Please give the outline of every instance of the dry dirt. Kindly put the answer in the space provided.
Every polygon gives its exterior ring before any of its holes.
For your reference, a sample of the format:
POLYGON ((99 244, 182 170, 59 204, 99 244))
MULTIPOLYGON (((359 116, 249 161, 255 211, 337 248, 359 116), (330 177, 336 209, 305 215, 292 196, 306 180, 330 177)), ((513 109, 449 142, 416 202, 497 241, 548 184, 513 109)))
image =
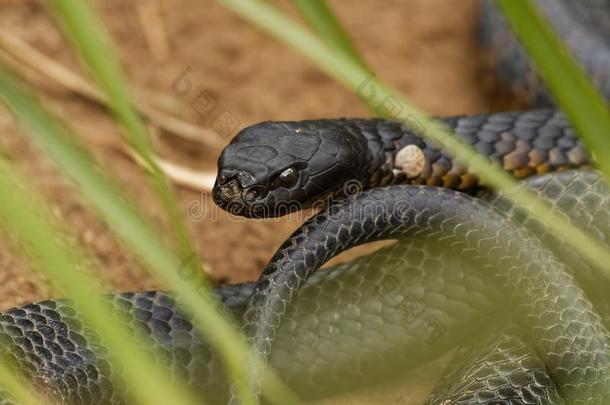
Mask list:
MULTIPOLYGON (((98 0, 97 5, 118 47, 121 61, 135 89, 199 126, 217 130, 227 142, 239 129, 263 120, 294 120, 311 118, 371 115, 356 96, 311 66, 306 59, 262 33, 211 0, 164 0, 163 22, 169 43, 169 57, 160 62, 153 58, 147 44, 134 1, 98 0), (219 118, 230 116, 239 123, 228 130, 219 127, 219 118)), ((429 0, 330 0, 365 59, 380 77, 406 94, 418 105, 434 115, 445 115, 489 111, 492 99, 481 87, 482 67, 478 56, 475 28, 477 1, 429 0)), ((7 154, 51 203, 54 212, 102 268, 111 287, 119 291, 148 289, 158 287, 110 235, 105 225, 96 220, 68 183, 58 175, 52 162, 42 156, 25 138, 8 112, 0 107, 0 141, 7 154)), ((180 188, 175 188, 197 246, 214 280, 218 282, 236 282, 255 279, 274 251, 298 224, 298 220, 248 221, 237 220, 213 208, 209 195, 180 188)), ((71 125, 124 186, 126 193, 162 226, 164 222, 144 176, 134 163, 114 149, 104 146, 119 136, 119 131, 105 110, 45 79, 37 79, 34 83, 54 109, 71 125)), ((46 54, 75 70, 79 69, 78 63, 39 1, 0 1, 0 27, 18 36, 46 54)), ((0 310, 54 295, 32 276, 24 262, 10 252, 6 242, 0 248, 0 310)), ((213 171, 219 150, 187 143, 163 134, 159 146, 160 153, 172 161, 194 169, 213 171)), ((431 386, 425 380, 408 388, 376 391, 365 403, 417 403, 431 386)), ((279 2, 283 9, 295 13, 286 2, 279 2)), ((335 403, 354 403, 353 397, 335 403)))

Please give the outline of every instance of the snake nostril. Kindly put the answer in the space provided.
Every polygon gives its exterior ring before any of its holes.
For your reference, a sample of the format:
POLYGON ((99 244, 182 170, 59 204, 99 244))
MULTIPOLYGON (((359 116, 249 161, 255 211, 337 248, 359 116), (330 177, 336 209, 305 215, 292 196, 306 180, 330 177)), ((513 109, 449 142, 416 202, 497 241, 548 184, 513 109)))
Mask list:
POLYGON ((259 194, 255 191, 257 190, 248 190, 244 195, 244 201, 248 203, 252 203, 253 202, 257 199, 258 195, 259 194))

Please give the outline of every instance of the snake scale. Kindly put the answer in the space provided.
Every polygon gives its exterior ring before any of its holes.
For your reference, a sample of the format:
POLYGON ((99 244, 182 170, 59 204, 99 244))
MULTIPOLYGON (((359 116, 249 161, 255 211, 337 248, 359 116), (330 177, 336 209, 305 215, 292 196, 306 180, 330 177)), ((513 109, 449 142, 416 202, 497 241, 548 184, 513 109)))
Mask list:
MULTIPOLYGON (((608 320, 598 315, 608 313, 604 287, 591 268, 557 236, 502 197, 484 191, 484 183, 444 153, 397 122, 372 118, 260 123, 241 132, 222 153, 213 197, 220 206, 235 214, 258 217, 276 216, 325 202, 324 206, 281 246, 257 283, 220 287, 214 291, 227 310, 243 323, 244 330, 256 349, 302 397, 312 399, 385 380, 411 370, 459 347, 454 363, 427 401, 434 404, 609 402, 608 320), (390 237, 399 241, 368 256, 315 273, 324 262, 351 246, 390 237)), ((562 114, 550 108, 532 111, 443 118, 444 124, 552 203, 553 208, 606 242, 610 232, 610 194, 597 173, 571 170, 593 163, 562 114)), ((111 368, 112 355, 105 350, 95 332, 84 327, 68 300, 52 300, 11 309, 0 316, 1 347, 33 381, 56 399, 70 403, 124 403, 129 393, 119 388, 120 371, 111 368)), ((100 297, 128 317, 131 325, 143 328, 151 342, 147 349, 211 403, 223 403, 231 398, 220 363, 171 296, 161 292, 137 292, 100 297)), ((590 72, 601 90, 607 91, 607 47, 601 40, 609 25, 610 3, 599 0, 576 2, 541 0, 536 1, 590 72)), ((511 77, 513 90, 540 104, 550 101, 515 39, 505 29, 497 11, 484 2, 482 24, 484 44, 495 49, 498 76, 511 77)))

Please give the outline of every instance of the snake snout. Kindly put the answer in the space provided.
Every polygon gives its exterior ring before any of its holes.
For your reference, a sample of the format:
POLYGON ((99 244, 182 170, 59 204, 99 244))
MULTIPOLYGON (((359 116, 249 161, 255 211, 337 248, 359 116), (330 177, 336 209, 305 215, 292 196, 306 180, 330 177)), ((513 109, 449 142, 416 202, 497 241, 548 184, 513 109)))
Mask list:
POLYGON ((245 187, 239 176, 225 176, 219 175, 214 186, 212 193, 214 202, 224 210, 234 215, 250 217, 256 216, 256 213, 261 210, 260 200, 266 196, 266 190, 262 187, 253 186, 245 187))
POLYGON ((245 207, 245 202, 243 198, 244 191, 240 185, 237 179, 233 178, 228 180, 217 179, 212 192, 213 196, 214 202, 224 209, 233 213, 237 213, 234 211, 242 211, 245 207), (236 209, 242 207, 238 210, 236 209))
POLYGON ((246 210, 246 205, 242 198, 242 191, 236 180, 232 180, 225 183, 216 183, 213 189, 213 198, 216 204, 218 205, 226 211, 234 215, 243 215, 246 210))
POLYGON ((237 199, 241 199, 242 190, 238 183, 236 179, 232 179, 226 182, 217 182, 215 185, 213 190, 214 198, 218 204, 237 199))

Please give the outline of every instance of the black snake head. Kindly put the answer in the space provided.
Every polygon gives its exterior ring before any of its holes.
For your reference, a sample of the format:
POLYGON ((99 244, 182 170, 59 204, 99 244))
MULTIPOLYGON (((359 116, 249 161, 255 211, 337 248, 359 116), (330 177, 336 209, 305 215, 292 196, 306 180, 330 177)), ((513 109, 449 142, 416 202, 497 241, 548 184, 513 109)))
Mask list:
POLYGON ((371 158, 366 139, 356 128, 347 126, 340 120, 317 120, 296 122, 265 122, 243 129, 223 151, 218 162, 218 174, 213 191, 213 199, 221 208, 236 215, 259 218, 278 217, 301 209, 308 208, 336 193, 340 193, 348 182, 369 178, 372 163, 380 160, 371 158))

